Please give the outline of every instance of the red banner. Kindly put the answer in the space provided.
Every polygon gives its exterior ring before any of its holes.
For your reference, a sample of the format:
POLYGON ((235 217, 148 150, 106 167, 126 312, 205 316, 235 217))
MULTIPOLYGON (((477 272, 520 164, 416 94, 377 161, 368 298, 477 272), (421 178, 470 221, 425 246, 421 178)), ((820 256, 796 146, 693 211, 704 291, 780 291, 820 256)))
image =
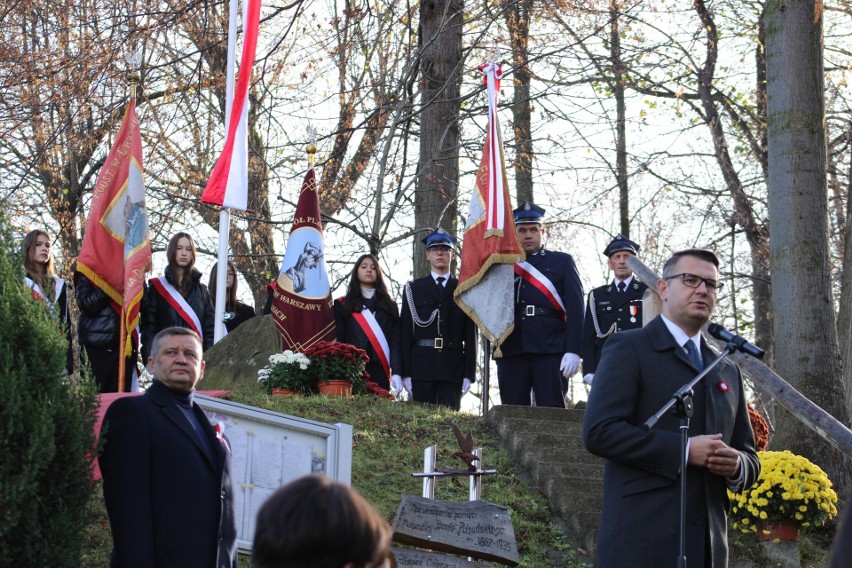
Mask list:
POLYGON ((335 326, 331 293, 324 255, 325 250, 315 172, 312 167, 305 176, 298 202, 285 256, 273 295, 271 314, 282 336, 283 348, 301 352, 320 340, 335 341, 335 326))
POLYGON ((496 110, 496 98, 501 72, 499 64, 492 64, 480 68, 486 76, 489 114, 483 153, 476 179, 476 187, 470 199, 470 207, 464 234, 459 282, 454 294, 455 301, 476 323, 482 333, 496 347, 511 333, 514 326, 513 264, 526 259, 516 234, 509 201, 503 152, 496 110))
POLYGON ((135 111, 135 100, 130 101, 118 135, 99 174, 92 196, 90 212, 80 254, 77 261, 77 270, 108 295, 118 308, 125 307, 125 326, 128 336, 126 354, 132 351, 131 336, 139 322, 139 313, 146 272, 151 271, 151 251, 149 239, 143 170, 143 155, 139 124, 135 111))

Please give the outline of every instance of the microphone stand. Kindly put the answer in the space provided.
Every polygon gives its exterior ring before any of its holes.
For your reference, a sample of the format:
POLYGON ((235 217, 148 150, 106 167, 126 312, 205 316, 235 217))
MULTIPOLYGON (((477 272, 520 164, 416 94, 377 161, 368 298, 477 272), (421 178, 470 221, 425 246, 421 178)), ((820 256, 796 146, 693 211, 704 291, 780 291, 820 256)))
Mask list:
POLYGON ((693 413, 693 387, 703 379, 706 375, 729 355, 738 349, 737 341, 731 340, 717 357, 689 382, 678 389, 659 411, 649 418, 643 425, 646 430, 653 428, 662 416, 668 413, 672 407, 676 407, 675 413, 680 419, 681 445, 680 450, 681 464, 679 495, 680 500, 679 525, 679 545, 678 568, 687 568, 686 547, 686 474, 688 462, 687 450, 689 421, 693 413))

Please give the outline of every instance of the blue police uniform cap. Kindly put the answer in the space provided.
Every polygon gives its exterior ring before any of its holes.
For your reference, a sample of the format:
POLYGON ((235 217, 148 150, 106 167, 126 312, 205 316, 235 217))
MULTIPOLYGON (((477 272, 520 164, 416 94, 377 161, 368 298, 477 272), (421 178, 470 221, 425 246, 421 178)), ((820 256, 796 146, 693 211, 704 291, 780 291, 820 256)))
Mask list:
POLYGON ((545 211, 543 208, 528 201, 526 201, 513 211, 514 220, 515 224, 528 224, 533 223, 540 224, 542 223, 545 211))
POLYGON ((618 234, 607 246, 603 252, 605 256, 609 257, 616 252, 623 251, 630 252, 635 255, 640 251, 640 246, 636 243, 620 234, 618 234))
POLYGON ((427 250, 433 247, 440 246, 446 246, 452 248, 454 248, 457 242, 453 236, 440 227, 438 228, 421 240, 425 244, 427 250))

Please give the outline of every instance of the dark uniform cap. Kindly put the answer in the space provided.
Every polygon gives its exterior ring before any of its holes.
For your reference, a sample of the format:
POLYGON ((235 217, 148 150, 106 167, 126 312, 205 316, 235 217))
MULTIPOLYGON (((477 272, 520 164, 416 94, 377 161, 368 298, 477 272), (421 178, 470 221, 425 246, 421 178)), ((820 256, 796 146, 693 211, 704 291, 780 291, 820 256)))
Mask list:
POLYGON ((538 224, 542 223, 545 210, 541 207, 530 202, 526 201, 513 211, 514 219, 515 224, 529 224, 533 223, 538 224))
POLYGON ((609 257, 616 252, 623 251, 628 251, 635 255, 640 251, 640 246, 636 243, 620 234, 618 234, 608 245, 603 252, 605 256, 609 257))
POLYGON ((440 246, 446 246, 451 248, 454 248, 457 242, 453 236, 440 227, 438 227, 431 233, 421 240, 426 246, 427 250, 433 247, 440 246))

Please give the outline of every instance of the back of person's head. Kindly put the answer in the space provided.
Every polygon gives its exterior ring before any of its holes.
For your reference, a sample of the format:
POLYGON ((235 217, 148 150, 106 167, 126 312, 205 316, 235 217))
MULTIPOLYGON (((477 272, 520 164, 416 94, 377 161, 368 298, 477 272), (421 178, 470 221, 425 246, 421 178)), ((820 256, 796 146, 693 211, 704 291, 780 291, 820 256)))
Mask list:
POLYGON ((254 568, 382 568, 389 555, 391 533, 387 522, 372 505, 353 489, 320 475, 311 475, 296 480, 276 491, 264 504, 258 513, 253 545, 252 564, 254 568))

